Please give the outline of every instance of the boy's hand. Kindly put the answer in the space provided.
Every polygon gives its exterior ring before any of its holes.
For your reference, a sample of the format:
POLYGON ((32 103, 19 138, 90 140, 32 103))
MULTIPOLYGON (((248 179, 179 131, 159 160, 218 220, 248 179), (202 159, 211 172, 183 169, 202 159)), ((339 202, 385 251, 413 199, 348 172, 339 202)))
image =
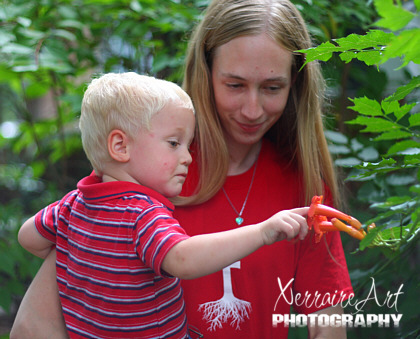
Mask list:
POLYGON ((285 239, 290 240, 299 235, 299 239, 303 240, 306 236, 308 232, 308 225, 305 217, 309 211, 309 207, 304 207, 281 211, 272 216, 272 217, 261 223, 261 233, 263 241, 265 245, 270 245, 277 241, 280 241, 285 239))

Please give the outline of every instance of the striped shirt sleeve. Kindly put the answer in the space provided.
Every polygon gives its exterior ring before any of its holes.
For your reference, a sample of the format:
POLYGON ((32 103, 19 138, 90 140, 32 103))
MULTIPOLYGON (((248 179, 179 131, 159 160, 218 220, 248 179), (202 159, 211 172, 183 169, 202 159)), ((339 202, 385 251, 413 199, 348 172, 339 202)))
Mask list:
POLYGON ((37 230, 43 237, 52 242, 56 243, 57 228, 59 221, 66 222, 65 215, 70 212, 71 204, 71 200, 76 196, 76 191, 70 192, 60 200, 53 203, 47 206, 43 209, 38 212, 35 216, 35 226, 37 230), (63 209, 67 209, 68 213, 63 213, 63 209))
POLYGON ((154 271, 158 275, 160 276, 171 277, 161 269, 162 262, 169 250, 178 243, 189 238, 189 237, 181 227, 176 219, 174 219, 168 210, 162 206, 152 205, 142 212, 137 221, 137 226, 134 240, 136 251, 142 261, 154 271))

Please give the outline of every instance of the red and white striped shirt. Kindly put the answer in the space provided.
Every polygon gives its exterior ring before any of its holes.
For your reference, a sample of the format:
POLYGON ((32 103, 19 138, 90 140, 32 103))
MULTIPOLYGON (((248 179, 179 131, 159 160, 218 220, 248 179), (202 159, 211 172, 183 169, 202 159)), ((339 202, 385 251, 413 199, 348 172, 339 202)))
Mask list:
POLYGON ((48 206, 36 214, 35 222, 37 230, 47 239, 57 244, 57 279, 66 325, 71 338, 185 338, 187 334, 187 325, 183 295, 179 279, 167 275, 161 268, 162 261, 169 250, 177 243, 188 238, 184 231, 172 216, 173 206, 166 198, 149 188, 132 183, 119 181, 103 183, 98 177, 92 175, 81 180, 78 184, 78 189, 67 194, 63 199, 48 206))

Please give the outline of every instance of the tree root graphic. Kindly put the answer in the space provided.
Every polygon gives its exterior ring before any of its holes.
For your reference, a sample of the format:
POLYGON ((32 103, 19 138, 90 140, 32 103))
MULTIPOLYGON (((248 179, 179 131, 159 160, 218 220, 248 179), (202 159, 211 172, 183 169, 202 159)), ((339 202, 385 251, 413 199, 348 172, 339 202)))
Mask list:
POLYGON ((216 330, 218 328, 222 328, 222 323, 227 323, 230 318, 231 320, 230 325, 237 328, 235 329, 240 329, 240 323, 244 321, 244 317, 249 319, 249 313, 251 310, 251 305, 248 301, 241 300, 231 295, 228 297, 225 295, 219 300, 206 303, 200 305, 198 310, 204 312, 203 319, 210 323, 209 330, 212 331, 216 330))

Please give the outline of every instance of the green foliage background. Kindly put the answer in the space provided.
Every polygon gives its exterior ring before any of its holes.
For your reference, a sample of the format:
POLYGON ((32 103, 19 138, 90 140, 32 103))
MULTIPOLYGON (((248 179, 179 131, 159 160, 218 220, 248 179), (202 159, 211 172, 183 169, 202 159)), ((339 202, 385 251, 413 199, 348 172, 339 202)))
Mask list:
MULTIPOLYGON (((3 0, 0 5, 0 161, 0 305, 12 315, 41 262, 22 250, 16 240, 17 230, 26 218, 75 187, 76 182, 91 170, 82 150, 77 124, 81 100, 86 84, 93 75, 104 72, 128 70, 151 74, 181 83, 185 51, 190 31, 207 4, 208 0, 119 0, 3 0)), ((416 266, 419 258, 418 234, 420 209, 419 162, 419 73, 420 53, 419 14, 420 1, 364 0, 294 0, 308 22, 317 47, 307 51, 307 61, 321 59, 329 89, 330 105, 326 119, 328 130, 326 134, 345 183, 343 189, 348 202, 346 211, 366 224, 374 221, 378 227, 360 243, 346 235, 342 236, 352 281, 358 299, 363 299, 369 295, 374 277, 379 301, 383 302, 388 291, 395 294, 402 283, 403 294, 398 301, 398 310, 378 306, 375 301, 367 302, 365 313, 403 313, 401 328, 349 328, 348 338, 415 338, 419 333, 419 270, 416 266)), ((305 329, 291 329, 290 338, 305 338, 305 329)))

